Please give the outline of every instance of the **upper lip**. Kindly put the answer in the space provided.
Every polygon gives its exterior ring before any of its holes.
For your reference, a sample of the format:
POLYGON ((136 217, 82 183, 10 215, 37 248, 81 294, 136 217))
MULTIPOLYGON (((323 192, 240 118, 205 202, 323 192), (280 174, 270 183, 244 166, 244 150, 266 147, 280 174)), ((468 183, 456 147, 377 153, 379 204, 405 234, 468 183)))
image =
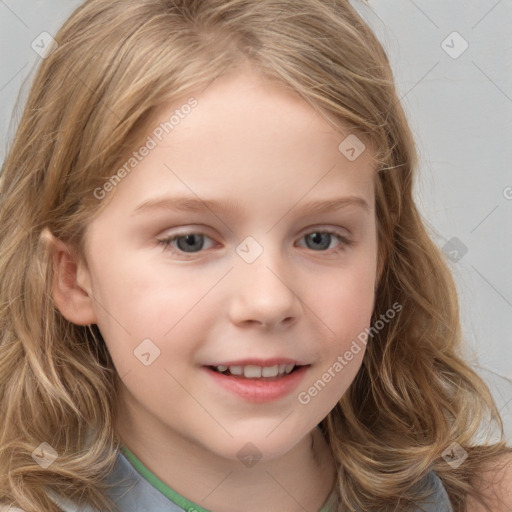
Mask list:
POLYGON ((206 366, 246 366, 251 365, 265 367, 271 367, 276 365, 285 364, 293 364, 296 366, 303 366, 309 363, 297 361, 293 359, 277 357, 275 358, 264 359, 250 358, 240 359, 231 361, 214 363, 205 365, 206 366))

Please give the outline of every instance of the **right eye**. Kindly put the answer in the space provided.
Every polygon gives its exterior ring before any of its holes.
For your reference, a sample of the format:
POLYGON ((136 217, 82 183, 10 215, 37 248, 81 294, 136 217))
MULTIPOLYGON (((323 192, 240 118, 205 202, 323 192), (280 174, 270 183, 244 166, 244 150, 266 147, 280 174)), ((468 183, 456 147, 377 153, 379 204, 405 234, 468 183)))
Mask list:
POLYGON ((181 252, 185 254, 192 254, 197 252, 204 248, 204 237, 211 238, 203 233, 197 232, 188 232, 186 233, 171 235, 158 241, 159 245, 163 246, 165 251, 170 251, 173 253, 181 252))

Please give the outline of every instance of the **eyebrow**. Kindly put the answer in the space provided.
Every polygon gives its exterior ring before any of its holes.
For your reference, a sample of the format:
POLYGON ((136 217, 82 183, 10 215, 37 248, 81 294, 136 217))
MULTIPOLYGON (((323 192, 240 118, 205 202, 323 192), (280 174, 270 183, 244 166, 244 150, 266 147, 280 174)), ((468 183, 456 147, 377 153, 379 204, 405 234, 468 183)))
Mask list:
MULTIPOLYGON (((167 196, 163 197, 148 199, 136 207, 132 216, 145 212, 157 209, 170 210, 185 212, 202 212, 206 209, 223 214, 235 216, 240 214, 242 209, 239 203, 230 199, 223 201, 212 199, 201 199, 191 196, 178 196, 174 197, 167 196)), ((302 212, 311 215, 338 210, 350 206, 358 206, 369 212, 370 208, 366 200, 361 197, 355 196, 349 196, 345 197, 340 197, 318 201, 312 201, 297 208, 302 212)))

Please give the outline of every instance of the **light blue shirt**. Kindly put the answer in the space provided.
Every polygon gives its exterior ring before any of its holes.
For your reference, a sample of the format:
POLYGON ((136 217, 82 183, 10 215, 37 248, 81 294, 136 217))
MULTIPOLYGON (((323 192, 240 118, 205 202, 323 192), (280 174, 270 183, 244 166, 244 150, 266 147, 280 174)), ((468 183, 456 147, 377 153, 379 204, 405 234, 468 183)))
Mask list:
MULTIPOLYGON (((110 490, 108 494, 119 507, 122 512, 210 512, 180 495, 164 483, 138 460, 132 452, 123 447, 124 452, 119 452, 114 468, 108 479, 109 484, 116 483, 115 487, 110 490)), ((421 507, 417 507, 414 512, 453 512, 447 493, 439 477, 432 470, 422 482, 432 491, 430 497, 424 500, 421 507)), ((89 507, 79 507, 75 504, 49 491, 52 499, 62 508, 63 512, 101 512, 89 507)), ((335 503, 335 493, 333 492, 319 512, 331 512, 333 503, 335 503)))

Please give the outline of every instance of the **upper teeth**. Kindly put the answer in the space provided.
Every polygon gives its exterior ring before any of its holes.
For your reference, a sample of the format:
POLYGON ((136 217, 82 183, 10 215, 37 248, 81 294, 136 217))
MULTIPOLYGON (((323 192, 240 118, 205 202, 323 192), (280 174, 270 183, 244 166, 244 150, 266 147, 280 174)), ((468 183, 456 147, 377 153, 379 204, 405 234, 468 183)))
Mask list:
POLYGON ((293 364, 282 364, 269 367, 264 367, 252 365, 242 366, 229 366, 220 365, 216 367, 219 372, 225 372, 229 367, 229 371, 234 375, 243 375, 247 378, 274 377, 280 374, 289 374, 293 369, 295 365, 293 364))

